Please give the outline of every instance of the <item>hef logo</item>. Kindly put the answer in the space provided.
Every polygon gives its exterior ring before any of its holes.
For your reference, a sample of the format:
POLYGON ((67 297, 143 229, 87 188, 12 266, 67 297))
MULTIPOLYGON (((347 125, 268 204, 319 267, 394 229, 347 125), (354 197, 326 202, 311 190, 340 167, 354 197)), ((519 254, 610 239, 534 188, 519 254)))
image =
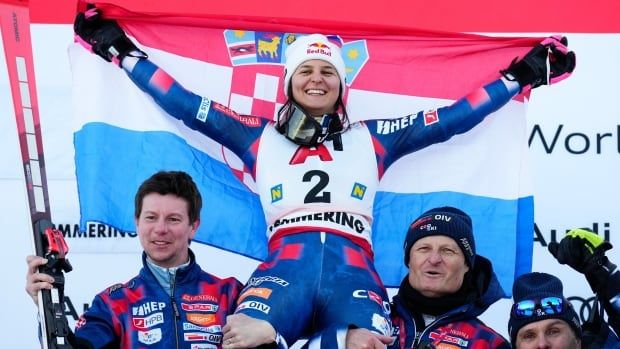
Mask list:
POLYGON ((136 307, 132 307, 132 315, 137 316, 135 315, 142 316, 147 315, 153 312, 162 310, 165 308, 166 304, 163 302, 147 302, 145 303, 140 305, 136 307))

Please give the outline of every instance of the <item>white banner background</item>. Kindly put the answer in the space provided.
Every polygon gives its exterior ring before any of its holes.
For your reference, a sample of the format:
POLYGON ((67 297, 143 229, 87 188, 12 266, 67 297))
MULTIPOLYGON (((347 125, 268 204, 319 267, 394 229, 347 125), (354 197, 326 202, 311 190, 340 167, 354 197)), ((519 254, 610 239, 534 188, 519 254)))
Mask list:
MULTIPOLYGON (((620 170, 620 69, 616 62, 620 54, 620 34, 568 34, 569 47, 577 53, 577 68, 571 79, 550 88, 543 87, 534 91, 528 114, 529 132, 534 134, 530 146, 535 192, 535 220, 538 233, 535 237, 533 270, 548 272, 558 276, 564 281, 566 295, 586 298, 592 295, 584 278, 567 267, 559 265, 547 252, 546 244, 554 239, 559 240, 567 229, 584 226, 598 229, 599 234, 607 235, 612 243, 619 246, 608 253, 613 261, 620 262, 620 186, 617 181, 620 170)), ((0 51, 0 194, 0 216, 4 233, 0 263, 9 274, 2 277, 5 284, 0 293, 5 300, 0 316, 0 342, 3 347, 38 348, 36 309, 24 290, 26 269, 25 256, 32 253, 29 218, 15 123, 3 51, 0 51)), ((52 215, 54 222, 73 226, 79 219, 73 160, 73 149, 71 127, 71 76, 66 49, 73 39, 71 25, 34 24, 32 28, 33 51, 52 215)), ((69 258, 75 270, 66 275, 66 292, 78 315, 97 292, 117 282, 124 282, 136 274, 140 265, 140 248, 138 240, 132 237, 97 237, 97 225, 88 236, 66 238, 71 250, 69 258), (101 250, 117 251, 113 253, 93 253, 94 244, 101 250)), ((220 276, 234 276, 245 282, 257 262, 197 244, 192 244, 199 262, 205 270, 220 276)), ((481 317, 488 324, 506 336, 510 300, 501 300, 481 317)))

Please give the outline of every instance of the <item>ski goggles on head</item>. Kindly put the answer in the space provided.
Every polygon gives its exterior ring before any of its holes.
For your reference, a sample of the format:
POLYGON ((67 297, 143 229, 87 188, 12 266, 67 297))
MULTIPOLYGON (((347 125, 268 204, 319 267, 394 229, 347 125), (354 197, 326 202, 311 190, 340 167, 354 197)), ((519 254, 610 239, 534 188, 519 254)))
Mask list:
POLYGON ((284 120, 278 120, 278 129, 286 138, 299 145, 306 146, 315 146, 324 141, 323 129, 320 123, 311 116, 301 107, 293 102, 287 111, 284 120))
POLYGON ((524 300, 514 304, 512 310, 513 313, 516 318, 525 318, 543 316, 547 315, 560 314, 563 312, 565 300, 560 297, 546 297, 539 299, 524 300))

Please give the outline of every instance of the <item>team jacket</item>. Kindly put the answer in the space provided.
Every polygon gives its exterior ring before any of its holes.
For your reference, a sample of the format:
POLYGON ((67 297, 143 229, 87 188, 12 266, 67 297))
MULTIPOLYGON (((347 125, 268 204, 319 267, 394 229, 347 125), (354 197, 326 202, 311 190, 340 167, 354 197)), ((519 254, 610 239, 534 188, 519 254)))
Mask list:
POLYGON ((327 141, 315 147, 303 147, 289 141, 275 129, 273 121, 261 117, 239 114, 223 105, 186 90, 170 76, 147 59, 140 59, 127 73, 137 86, 147 93, 170 115, 181 120, 190 128, 202 133, 231 150, 240 158, 255 180, 259 197, 266 217, 268 239, 275 235, 307 231, 322 231, 344 235, 371 245, 372 206, 379 181, 385 172, 395 161, 403 156, 470 130, 488 115, 501 107, 519 92, 518 84, 511 84, 511 89, 500 79, 480 88, 449 106, 434 110, 422 111, 395 119, 371 120, 354 123, 341 134, 343 148, 335 147, 333 141, 327 141))
POLYGON ((125 283, 112 286, 95 296, 91 306, 81 317, 76 325, 75 336, 76 340, 81 343, 80 347, 133 349, 138 348, 185 348, 190 349, 221 348, 222 330, 227 315, 233 313, 236 299, 242 286, 235 278, 220 279, 203 271, 195 261, 194 254, 190 251, 190 265, 178 270, 172 288, 172 296, 169 296, 156 279, 146 264, 146 255, 143 253, 143 266, 138 275, 125 283))
MULTIPOLYGON (((505 295, 492 269, 491 263, 485 258, 477 255, 474 270, 479 288, 471 292, 479 296, 473 303, 466 304, 443 315, 416 336, 416 325, 411 310, 406 309, 398 294, 392 298, 391 311, 394 341, 387 349, 458 349, 462 348, 475 349, 481 349, 494 348, 507 349, 511 348, 509 342, 477 318, 481 314, 492 304, 505 295)), ((346 339, 349 329, 338 326, 332 326, 312 336, 303 348, 318 348, 322 349, 345 348, 346 339)))
POLYGON ((481 314, 492 304, 505 295, 492 269, 491 264, 486 258, 477 255, 473 271, 477 280, 484 280, 476 285, 481 286, 475 291, 479 297, 473 302, 457 308, 441 316, 420 333, 416 340, 416 325, 410 310, 405 308, 398 295, 393 298, 392 318, 396 339, 390 349, 423 348, 420 343, 430 344, 439 349, 473 348, 477 349, 494 348, 510 348, 510 343, 500 335, 477 318, 481 314))

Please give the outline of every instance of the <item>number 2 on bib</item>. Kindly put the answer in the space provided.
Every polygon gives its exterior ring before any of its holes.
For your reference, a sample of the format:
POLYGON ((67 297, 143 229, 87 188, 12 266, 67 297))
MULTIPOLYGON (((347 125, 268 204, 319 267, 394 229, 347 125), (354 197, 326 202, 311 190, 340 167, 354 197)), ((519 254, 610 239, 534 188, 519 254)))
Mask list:
POLYGON ((304 203, 331 203, 331 193, 328 191, 323 191, 329 183, 329 176, 326 172, 318 170, 310 170, 304 174, 303 179, 302 177, 303 182, 312 182, 313 177, 318 177, 318 183, 311 188, 308 192, 304 199, 304 203))

